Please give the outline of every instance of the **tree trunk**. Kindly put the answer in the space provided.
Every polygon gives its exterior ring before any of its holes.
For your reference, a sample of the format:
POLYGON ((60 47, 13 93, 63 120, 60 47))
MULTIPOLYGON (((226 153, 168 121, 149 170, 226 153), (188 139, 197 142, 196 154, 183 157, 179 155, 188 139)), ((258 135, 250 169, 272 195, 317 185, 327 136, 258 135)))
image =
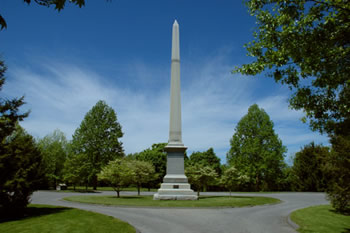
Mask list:
POLYGON ((138 196, 140 196, 140 186, 142 186, 138 184, 137 187, 138 192, 138 196))
POLYGON ((97 177, 95 174, 92 179, 93 183, 93 190, 97 190, 97 177))
POLYGON ((120 190, 117 190, 117 198, 120 198, 120 190))

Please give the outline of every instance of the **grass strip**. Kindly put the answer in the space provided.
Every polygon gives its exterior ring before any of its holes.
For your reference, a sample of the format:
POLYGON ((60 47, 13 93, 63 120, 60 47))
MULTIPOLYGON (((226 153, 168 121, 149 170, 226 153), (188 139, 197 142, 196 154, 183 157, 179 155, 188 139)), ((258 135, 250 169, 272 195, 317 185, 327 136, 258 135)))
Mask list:
POLYGON ((70 208, 45 205, 30 205, 27 210, 27 216, 20 219, 6 220, 0 220, 0 232, 13 233, 23 232, 28 233, 44 233, 49 232, 72 233, 103 233, 107 232, 114 233, 135 233, 135 229, 130 224, 109 216, 82 210, 70 208))
POLYGON ((198 201, 164 200, 153 200, 153 196, 121 196, 119 199, 115 196, 72 196, 64 198, 64 200, 76 202, 107 205, 124 206, 154 207, 188 207, 192 208, 211 207, 237 207, 252 206, 268 204, 275 204, 280 202, 280 200, 274 198, 266 197, 259 197, 237 196, 201 196, 198 201))
POLYGON ((291 217, 292 221, 293 221, 301 227, 297 230, 302 233, 311 233, 315 232, 320 233, 350 233, 350 216, 343 215, 335 212, 333 208, 329 205, 320 205, 318 206, 314 206, 302 209, 292 212, 291 217))

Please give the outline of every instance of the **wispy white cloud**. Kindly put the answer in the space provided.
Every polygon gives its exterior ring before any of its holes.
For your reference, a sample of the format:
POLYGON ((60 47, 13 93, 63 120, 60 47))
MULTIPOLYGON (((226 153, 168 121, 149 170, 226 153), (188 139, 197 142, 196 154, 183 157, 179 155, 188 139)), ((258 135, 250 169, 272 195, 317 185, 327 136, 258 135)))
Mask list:
MULTIPOLYGON (((139 61, 134 66, 130 64, 109 76, 99 74, 84 66, 50 62, 35 64, 29 67, 12 66, 9 71, 7 84, 4 89, 5 94, 12 96, 26 95, 27 108, 31 108, 32 113, 22 124, 33 136, 42 137, 59 127, 70 138, 86 114, 98 100, 103 99, 116 110, 118 119, 122 126, 125 134, 122 139, 126 153, 138 152, 158 142, 166 142, 168 138, 169 102, 169 94, 170 72, 163 68, 159 69, 139 61), (123 80, 119 78, 116 82, 112 76, 118 76, 127 77, 132 80, 123 80)), ((266 85, 276 85, 274 91, 263 97, 256 95, 264 84, 257 79, 244 78, 230 73, 232 65, 225 63, 225 55, 220 55, 182 66, 182 99, 183 141, 190 151, 203 151, 212 146, 224 163, 226 153, 229 149, 229 141, 234 133, 234 129, 240 118, 246 114, 249 106, 255 103, 265 109, 275 123, 275 130, 291 153, 311 141, 325 142, 326 138, 310 131, 299 120, 303 113, 288 109, 287 100, 288 92, 281 91, 281 87, 271 82, 266 85)))

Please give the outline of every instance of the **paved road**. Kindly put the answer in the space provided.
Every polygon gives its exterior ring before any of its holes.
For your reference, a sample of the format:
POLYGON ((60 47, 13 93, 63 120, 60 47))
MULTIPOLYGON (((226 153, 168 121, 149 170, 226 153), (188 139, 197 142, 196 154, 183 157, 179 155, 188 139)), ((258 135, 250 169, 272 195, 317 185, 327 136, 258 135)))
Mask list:
MULTIPOLYGON (((89 194, 73 193, 65 193, 45 191, 38 191, 33 194, 32 199, 32 203, 41 204, 46 204, 71 207, 93 211, 115 217, 130 223, 141 233, 235 233, 296 233, 295 229, 288 223, 288 215, 294 210, 314 205, 328 204, 324 193, 286 193, 264 194, 236 194, 244 196, 264 196, 277 198, 283 201, 279 204, 252 207, 234 208, 204 209, 172 208, 143 208, 115 207, 84 204, 62 201, 61 198, 73 195, 115 195, 114 192, 88 193, 89 194)), ((223 195, 223 193, 206 193, 203 195, 223 195)), ((129 195, 135 193, 123 193, 123 195, 129 195)), ((149 195, 152 193, 144 193, 144 195, 149 195)))

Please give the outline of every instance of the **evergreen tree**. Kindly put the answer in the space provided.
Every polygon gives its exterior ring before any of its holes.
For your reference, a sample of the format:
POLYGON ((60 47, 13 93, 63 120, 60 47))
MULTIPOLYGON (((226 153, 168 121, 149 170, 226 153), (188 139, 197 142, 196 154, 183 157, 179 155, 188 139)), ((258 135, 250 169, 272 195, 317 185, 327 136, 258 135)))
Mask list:
POLYGON ((28 134, 18 125, 12 134, 2 141, 0 146, 2 151, 0 155, 0 217, 8 216, 19 216, 24 214, 24 210, 29 202, 30 197, 33 192, 38 189, 38 187, 41 181, 42 174, 39 173, 42 159, 40 151, 36 146, 33 137, 28 134))
POLYGON ((247 175, 250 179, 251 189, 253 185, 256 191, 265 190, 276 190, 283 175, 282 169, 285 167, 284 158, 284 154, 286 150, 281 141, 275 133, 273 128, 273 124, 268 115, 263 109, 259 109, 258 105, 254 104, 249 109, 247 114, 237 124, 235 133, 230 141, 231 146, 230 150, 227 154, 227 160, 230 165, 236 167, 241 174, 247 175))
MULTIPOLYGON (((39 168, 41 161, 41 156, 40 152, 36 147, 35 143, 32 137, 26 133, 24 131, 17 123, 29 115, 27 113, 20 113, 19 109, 24 103, 24 97, 11 99, 11 100, 1 97, 0 100, 0 216, 4 215, 8 216, 13 215, 23 215, 23 209, 27 206, 30 196, 38 187, 38 183, 40 180, 39 168)), ((6 67, 3 61, 0 61, 0 92, 5 82, 5 77, 6 67)))
POLYGON ((98 101, 94 107, 86 114, 78 129, 74 133, 72 141, 72 153, 76 155, 79 154, 85 154, 90 165, 91 169, 88 180, 91 180, 94 190, 97 188, 97 175, 101 170, 102 167, 106 165, 110 161, 125 155, 122 146, 122 142, 118 141, 123 135, 121 127, 117 120, 117 117, 113 109, 107 105, 104 101, 98 101))

